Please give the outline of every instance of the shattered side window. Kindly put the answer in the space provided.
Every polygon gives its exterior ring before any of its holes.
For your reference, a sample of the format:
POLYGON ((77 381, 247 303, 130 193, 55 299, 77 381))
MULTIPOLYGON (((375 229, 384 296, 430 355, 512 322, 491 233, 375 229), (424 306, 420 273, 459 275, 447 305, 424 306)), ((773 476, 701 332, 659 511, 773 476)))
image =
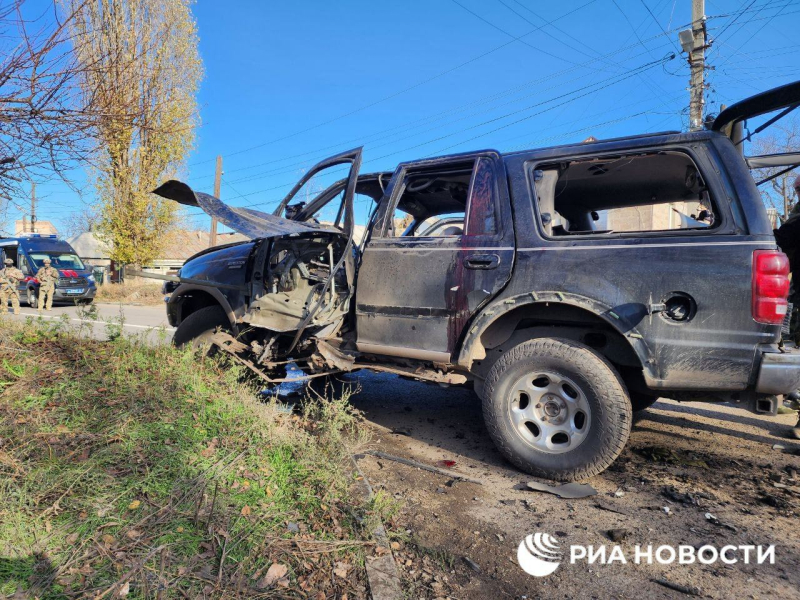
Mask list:
POLYGON ((472 180, 475 161, 471 160, 446 165, 435 169, 408 170, 403 179, 400 194, 390 218, 386 223, 386 237, 406 238, 415 237, 457 237, 463 234, 465 221, 467 201, 472 180))
POLYGON ((662 151, 623 156, 614 156, 576 160, 549 167, 537 168, 533 173, 535 198, 538 203, 540 224, 545 234, 552 237, 630 233, 661 232, 710 229, 719 225, 719 218, 714 201, 703 177, 689 155, 678 151, 662 151))

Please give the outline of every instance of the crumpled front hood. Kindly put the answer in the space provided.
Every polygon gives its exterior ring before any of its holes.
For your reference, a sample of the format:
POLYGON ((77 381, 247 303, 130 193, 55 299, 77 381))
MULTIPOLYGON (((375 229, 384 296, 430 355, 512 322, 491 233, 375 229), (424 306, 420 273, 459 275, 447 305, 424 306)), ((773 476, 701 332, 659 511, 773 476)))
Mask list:
POLYGON ((155 189, 153 193, 184 205, 201 208, 204 212, 224 225, 237 232, 254 239, 278 236, 282 235, 324 231, 341 234, 341 230, 313 223, 294 221, 263 212, 245 208, 229 206, 214 196, 209 194, 192 190, 190 186, 180 181, 170 180, 155 189))

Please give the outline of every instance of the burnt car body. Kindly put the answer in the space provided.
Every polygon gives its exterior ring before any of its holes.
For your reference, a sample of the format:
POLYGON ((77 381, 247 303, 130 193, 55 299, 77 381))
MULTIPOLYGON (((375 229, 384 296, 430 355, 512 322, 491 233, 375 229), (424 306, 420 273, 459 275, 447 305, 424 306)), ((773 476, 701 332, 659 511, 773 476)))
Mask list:
POLYGON ((668 132, 503 154, 489 150, 401 163, 394 172, 359 176, 361 149, 343 153, 314 166, 272 214, 231 207, 172 181, 155 192, 205 211, 253 240, 205 250, 186 262, 175 281, 167 283, 169 319, 179 344, 213 341, 272 381, 282 381, 287 363, 294 362, 310 377, 367 368, 439 383, 472 384, 483 401, 488 430, 504 455, 520 468, 555 479, 580 479, 604 470, 620 452, 630 431, 631 413, 663 396, 683 400, 729 401, 758 412, 775 413, 779 397, 800 386, 800 351, 781 340, 789 284, 786 259, 778 250, 761 198, 738 146, 743 118, 798 104, 800 83, 762 94, 759 101, 726 110, 707 132, 668 132), (299 188, 322 168, 350 164, 350 173, 307 205, 290 203, 299 188), (375 202, 362 243, 354 243, 353 195, 368 194, 375 202), (317 223, 312 216, 335 197, 342 200, 333 224, 317 223))

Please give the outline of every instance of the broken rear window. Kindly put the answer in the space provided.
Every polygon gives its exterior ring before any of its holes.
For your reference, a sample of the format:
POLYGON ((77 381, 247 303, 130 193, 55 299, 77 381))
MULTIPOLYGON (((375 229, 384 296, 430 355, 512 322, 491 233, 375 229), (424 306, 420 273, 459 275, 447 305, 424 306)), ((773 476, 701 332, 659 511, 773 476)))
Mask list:
POLYGON ((712 199, 700 172, 687 154, 676 150, 623 156, 582 159, 537 167, 532 173, 541 226, 546 235, 554 237, 683 230, 699 230, 713 228, 718 222, 712 199))

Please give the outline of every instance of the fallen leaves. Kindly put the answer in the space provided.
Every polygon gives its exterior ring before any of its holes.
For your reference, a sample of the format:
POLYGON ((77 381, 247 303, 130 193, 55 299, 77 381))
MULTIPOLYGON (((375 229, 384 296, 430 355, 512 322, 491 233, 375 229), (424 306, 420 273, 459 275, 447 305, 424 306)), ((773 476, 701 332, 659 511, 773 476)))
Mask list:
POLYGON ((286 576, 288 572, 288 568, 286 565, 279 563, 272 563, 264 577, 259 581, 258 586, 262 588, 272 587, 274 585, 286 588, 289 586, 289 580, 286 576))
POLYGON ((211 440, 206 448, 200 452, 201 456, 205 458, 211 457, 215 452, 219 442, 218 438, 215 437, 211 440))
POLYGON ((133 500, 127 507, 131 510, 135 510, 139 508, 141 504, 141 501, 137 500, 133 500))
POLYGON ((333 571, 334 575, 342 579, 346 578, 349 572, 352 567, 349 563, 339 561, 335 563, 335 567, 333 571))
POLYGON ((245 505, 241 510, 241 515, 245 517, 250 516, 250 515, 252 511, 249 505, 245 505))

